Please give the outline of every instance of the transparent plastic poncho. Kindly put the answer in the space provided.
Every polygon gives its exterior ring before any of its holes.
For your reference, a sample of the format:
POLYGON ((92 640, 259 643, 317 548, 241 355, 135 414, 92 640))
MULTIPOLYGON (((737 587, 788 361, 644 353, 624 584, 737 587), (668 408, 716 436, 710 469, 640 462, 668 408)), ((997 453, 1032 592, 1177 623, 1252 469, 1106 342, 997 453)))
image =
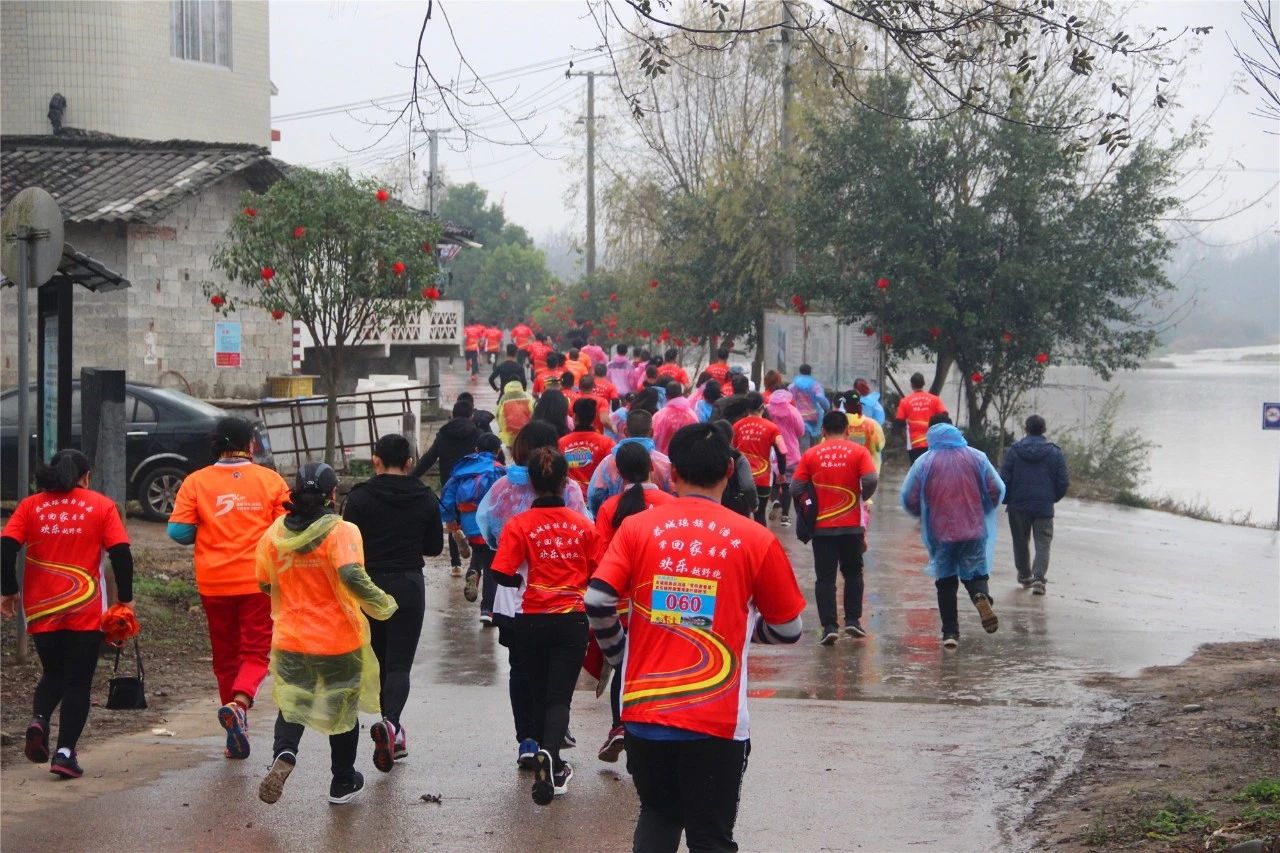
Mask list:
POLYGON ((369 628, 363 613, 374 619, 386 620, 398 609, 395 601, 372 582, 364 568, 362 541, 358 527, 332 514, 323 515, 299 532, 286 528, 284 517, 277 519, 259 542, 257 554, 258 584, 272 596, 273 631, 270 668, 273 679, 273 698, 285 719, 327 734, 346 733, 358 724, 358 711, 380 713, 380 668, 371 648, 369 628))
POLYGON ((901 490, 902 505, 910 513, 921 518, 921 536, 931 559, 925 573, 936 579, 957 576, 964 580, 989 575, 993 564, 997 526, 997 509, 1004 496, 1004 484, 985 454, 968 446, 961 432, 950 424, 938 424, 928 429, 928 451, 913 464, 901 490))

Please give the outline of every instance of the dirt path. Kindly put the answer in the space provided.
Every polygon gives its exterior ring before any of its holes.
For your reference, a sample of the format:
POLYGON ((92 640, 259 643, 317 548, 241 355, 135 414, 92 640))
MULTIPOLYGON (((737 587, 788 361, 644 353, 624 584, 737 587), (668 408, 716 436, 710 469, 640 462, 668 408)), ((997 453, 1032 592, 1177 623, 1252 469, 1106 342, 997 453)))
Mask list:
POLYGON ((1073 850, 1220 850, 1257 842, 1240 850, 1280 852, 1280 640, 1206 645, 1180 666, 1150 668, 1134 679, 1107 677, 1094 680, 1091 685, 1114 691, 1129 706, 1116 721, 1088 735, 1082 762, 1062 788, 1041 804, 1024 827, 1038 849, 1073 850))

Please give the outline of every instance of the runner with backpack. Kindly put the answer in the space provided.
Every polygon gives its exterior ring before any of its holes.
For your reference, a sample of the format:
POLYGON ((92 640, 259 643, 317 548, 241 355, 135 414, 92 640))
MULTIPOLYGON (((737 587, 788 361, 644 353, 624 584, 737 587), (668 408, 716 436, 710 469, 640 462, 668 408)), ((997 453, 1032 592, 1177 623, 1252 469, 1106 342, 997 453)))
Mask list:
POLYGON ((466 574, 464 595, 467 601, 473 602, 480 598, 480 620, 487 628, 493 625, 492 611, 496 587, 490 569, 493 553, 482 536, 476 520, 476 512, 481 502, 495 482, 506 474, 500 440, 495 435, 488 434, 479 436, 475 452, 464 457, 455 465, 452 476, 445 486, 441 499, 441 517, 453 536, 462 537, 459 544, 466 543, 470 553, 470 562, 466 574), (477 590, 482 583, 484 591, 478 596, 477 590))

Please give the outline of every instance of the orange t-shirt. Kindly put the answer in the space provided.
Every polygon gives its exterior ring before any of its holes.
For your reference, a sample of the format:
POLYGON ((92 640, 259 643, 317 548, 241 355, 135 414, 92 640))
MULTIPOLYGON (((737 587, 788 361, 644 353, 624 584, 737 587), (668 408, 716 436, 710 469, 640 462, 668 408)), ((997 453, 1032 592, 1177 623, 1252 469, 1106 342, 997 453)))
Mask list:
POLYGON ((575 377, 575 385, 581 382, 581 379, 590 372, 590 364, 584 365, 581 361, 573 360, 567 360, 563 367, 563 370, 573 373, 575 377))
POLYGON ((505 575, 522 575, 525 580, 517 613, 534 614, 585 612, 583 597, 598 550, 597 535, 591 521, 580 513, 565 507, 534 507, 515 516, 503 528, 490 570, 505 575))
POLYGON ((717 380, 723 387, 727 389, 730 372, 728 364, 723 362, 713 362, 707 366, 704 372, 708 374, 711 378, 717 380))
POLYGON ((535 371, 545 370, 547 367, 546 360, 548 355, 553 351, 550 346, 535 339, 526 348, 535 371))
POLYGON ((491 352, 497 352, 502 346, 503 333, 501 329, 496 327, 486 327, 483 333, 486 343, 486 351, 491 352))
POLYGON ((615 444, 613 440, 596 431, 579 431, 575 430, 559 439, 559 449, 568 462, 569 477, 582 485, 585 489, 600 462, 609 455, 615 444))
POLYGON ((277 472, 244 459, 218 461, 187 476, 178 492, 170 522, 192 524, 197 528, 194 550, 196 585, 201 595, 222 596, 254 594, 260 592, 255 574, 255 555, 259 540, 274 520, 285 512, 284 505, 289 498, 289 488, 277 472))
POLYGON ((21 501, 3 529, 3 535, 27 546, 22 591, 23 608, 31 634, 61 630, 98 631, 106 604, 106 589, 102 575, 102 554, 104 550, 130 542, 114 501, 100 493, 77 487, 66 493, 39 492, 21 501))
POLYGON ((939 397, 926 391, 920 390, 905 397, 900 401, 895 418, 906 421, 909 449, 928 448, 927 433, 929 422, 933 415, 947 412, 945 406, 939 397))
POLYGON ((512 342, 520 349, 526 349, 533 338, 533 332, 526 324, 520 323, 511 329, 512 342))
POLYGON ((682 386, 687 387, 689 384, 689 378, 686 371, 679 365, 673 362, 668 362, 658 368, 658 376, 679 382, 682 386))
POLYGON ((485 329, 484 325, 474 324, 464 327, 463 331, 464 337, 464 347, 466 351, 478 351, 480 347, 480 343, 484 335, 485 329))

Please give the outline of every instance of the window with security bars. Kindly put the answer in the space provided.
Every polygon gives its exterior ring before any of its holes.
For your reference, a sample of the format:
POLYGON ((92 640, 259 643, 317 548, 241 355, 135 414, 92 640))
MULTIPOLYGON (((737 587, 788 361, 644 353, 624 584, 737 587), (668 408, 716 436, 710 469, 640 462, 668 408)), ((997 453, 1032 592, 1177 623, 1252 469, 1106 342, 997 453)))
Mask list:
POLYGON ((231 68, 231 0, 170 0, 171 16, 171 55, 176 58, 231 68))

